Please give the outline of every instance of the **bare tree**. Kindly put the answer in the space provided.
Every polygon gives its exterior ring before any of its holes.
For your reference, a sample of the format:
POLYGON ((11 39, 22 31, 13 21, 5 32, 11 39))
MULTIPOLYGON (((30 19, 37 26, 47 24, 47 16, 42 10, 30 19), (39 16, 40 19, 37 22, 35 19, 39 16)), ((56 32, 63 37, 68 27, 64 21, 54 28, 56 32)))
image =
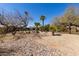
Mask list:
POLYGON ((20 15, 22 14, 18 11, 16 11, 18 19, 23 23, 23 27, 27 27, 30 20, 32 20, 32 18, 26 10, 24 13, 24 15, 20 15))
POLYGON ((2 10, 2 12, 0 14, 0 24, 5 26, 6 28, 6 32, 8 32, 12 31, 15 32, 16 30, 16 28, 21 27, 25 28, 24 27, 26 28, 30 20, 32 20, 32 19, 28 13, 29 12, 26 12, 25 10, 24 15, 21 15, 19 11, 16 11, 12 13, 13 12, 7 12, 6 10, 2 10), (12 29, 13 30, 11 30, 11 29, 12 29))

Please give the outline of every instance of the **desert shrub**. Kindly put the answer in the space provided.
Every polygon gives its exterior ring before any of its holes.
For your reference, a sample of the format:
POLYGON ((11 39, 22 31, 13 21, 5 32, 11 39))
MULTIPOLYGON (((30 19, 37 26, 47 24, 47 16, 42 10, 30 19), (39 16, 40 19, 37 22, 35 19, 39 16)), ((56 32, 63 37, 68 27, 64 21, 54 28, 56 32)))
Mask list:
POLYGON ((65 26, 59 26, 58 29, 60 32, 67 32, 67 27, 65 26))
POLYGON ((50 25, 48 24, 44 26, 44 30, 47 31, 49 31, 50 25))
POLYGON ((44 25, 43 27, 42 25, 40 28, 41 31, 44 31, 45 29, 44 25))
POLYGON ((55 25, 51 25, 53 26, 50 26, 50 30, 52 33, 53 36, 55 31, 56 33, 57 27, 55 25))
POLYGON ((49 29, 51 30, 49 31, 57 31, 57 26, 53 25, 52 26, 51 25, 49 29))
POLYGON ((36 30, 36 33, 39 33, 39 29, 40 23, 38 22, 33 23, 35 24, 36 28, 35 32, 36 30))
POLYGON ((37 33, 39 33, 39 29, 37 27, 36 32, 37 33))
POLYGON ((4 32, 4 31, 1 27, 0 30, 0 34, 4 32))
POLYGON ((0 28, 0 34, 5 34, 6 32, 6 28, 0 28))

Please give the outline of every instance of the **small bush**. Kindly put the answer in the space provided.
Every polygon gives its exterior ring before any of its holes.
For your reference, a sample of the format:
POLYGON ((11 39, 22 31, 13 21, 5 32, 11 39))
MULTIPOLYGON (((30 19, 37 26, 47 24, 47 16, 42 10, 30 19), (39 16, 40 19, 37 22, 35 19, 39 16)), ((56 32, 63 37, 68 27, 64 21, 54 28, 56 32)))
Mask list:
POLYGON ((49 31, 50 25, 48 24, 49 25, 45 25, 44 28, 45 31, 49 31))
POLYGON ((51 25, 49 29, 52 31, 56 31, 57 29, 58 28, 54 25, 52 25, 52 27, 51 25))
POLYGON ((58 28, 60 32, 67 32, 67 28, 64 26, 59 26, 58 28))
POLYGON ((42 25, 40 28, 41 31, 44 31, 45 29, 44 25, 43 27, 42 25))
POLYGON ((57 28, 55 25, 51 25, 53 26, 50 26, 50 32, 51 30, 53 37, 55 35, 54 32, 56 32, 57 28))
POLYGON ((33 23, 35 24, 36 30, 35 28, 37 34, 38 32, 39 34, 39 29, 40 23, 38 22, 33 23))

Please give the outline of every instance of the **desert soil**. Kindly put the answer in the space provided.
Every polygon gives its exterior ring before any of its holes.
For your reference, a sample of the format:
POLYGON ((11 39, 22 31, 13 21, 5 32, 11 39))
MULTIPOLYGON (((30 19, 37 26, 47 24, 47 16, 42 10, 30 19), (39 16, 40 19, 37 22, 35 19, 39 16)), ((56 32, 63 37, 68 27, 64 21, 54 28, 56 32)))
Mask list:
POLYGON ((48 33, 47 36, 42 37, 42 39, 40 40, 35 40, 38 42, 42 44, 51 48, 55 48, 60 50, 61 51, 65 53, 65 55, 70 55, 68 56, 73 55, 77 55, 75 56, 79 55, 79 51, 78 53, 79 49, 79 35, 71 34, 62 34, 59 36, 53 36, 49 34, 51 33, 48 33))
POLYGON ((8 56, 6 55, 17 56, 64 56, 62 55, 66 56, 70 56, 74 55, 75 56, 79 55, 79 51, 78 53, 79 49, 79 35, 72 34, 68 34, 56 33, 57 34, 61 34, 59 35, 53 36, 52 37, 51 32, 46 32, 48 33, 42 32, 38 34, 34 34, 34 33, 29 34, 18 32, 20 33, 18 33, 14 36, 13 36, 10 34, 8 34, 4 36, 0 36, 0 54, 1 56, 5 55, 8 56))

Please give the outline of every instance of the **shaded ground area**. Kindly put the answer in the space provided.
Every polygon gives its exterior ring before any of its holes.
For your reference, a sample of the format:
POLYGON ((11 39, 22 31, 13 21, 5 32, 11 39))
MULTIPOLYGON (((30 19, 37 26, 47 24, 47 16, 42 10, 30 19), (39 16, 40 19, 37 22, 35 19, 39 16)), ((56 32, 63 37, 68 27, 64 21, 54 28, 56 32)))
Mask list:
POLYGON ((79 55, 79 51, 78 53, 79 47, 79 35, 67 34, 61 34, 60 36, 56 35, 58 36, 53 36, 52 37, 51 32, 46 32, 48 33, 43 32, 39 34, 33 34, 35 33, 30 34, 20 33, 21 32, 17 33, 15 36, 13 36, 10 34, 5 35, 5 37, 1 37, 0 40, 0 55, 10 55, 14 56, 12 55, 17 56, 53 56, 58 55, 56 56, 65 55, 79 55))

